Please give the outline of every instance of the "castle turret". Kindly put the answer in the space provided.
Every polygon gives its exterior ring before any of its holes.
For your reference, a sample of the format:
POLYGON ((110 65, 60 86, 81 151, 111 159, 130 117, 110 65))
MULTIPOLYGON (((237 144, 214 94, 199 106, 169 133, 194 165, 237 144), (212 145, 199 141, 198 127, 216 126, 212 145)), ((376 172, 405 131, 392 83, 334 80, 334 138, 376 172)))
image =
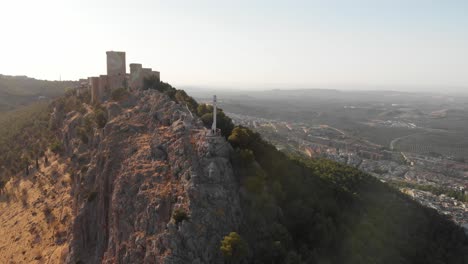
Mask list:
POLYGON ((131 64, 130 65, 130 73, 129 84, 132 89, 142 89, 143 85, 143 71, 142 64, 133 63, 131 64))
POLYGON ((150 68, 143 68, 142 70, 143 74, 143 78, 147 78, 151 75, 152 69, 150 68))
POLYGON ((156 77, 159 82, 160 80, 160 72, 158 71, 153 71, 152 70, 151 75, 156 77))
POLYGON ((107 71, 108 87, 110 91, 116 89, 121 88, 126 86, 126 65, 125 52, 108 51, 106 52, 107 56, 107 71))
POLYGON ((98 77, 91 77, 89 78, 89 82, 91 97, 91 102, 95 104, 98 103, 100 103, 100 90, 99 86, 100 78, 98 77))
POLYGON ((99 92, 100 100, 103 101, 105 97, 109 95, 109 89, 108 80, 108 76, 106 75, 100 75, 99 78, 99 92))

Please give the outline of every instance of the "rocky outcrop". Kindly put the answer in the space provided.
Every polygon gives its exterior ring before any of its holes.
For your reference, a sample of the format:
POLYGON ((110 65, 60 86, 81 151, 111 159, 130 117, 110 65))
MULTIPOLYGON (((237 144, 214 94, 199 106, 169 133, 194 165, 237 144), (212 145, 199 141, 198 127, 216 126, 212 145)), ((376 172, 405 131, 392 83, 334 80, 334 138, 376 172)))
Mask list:
MULTIPOLYGON (((237 185, 229 159, 231 147, 222 137, 207 137, 200 120, 191 116, 186 108, 177 104, 165 95, 154 91, 145 91, 135 97, 140 99, 132 103, 107 105, 109 121, 103 129, 97 129, 87 144, 81 143, 71 144, 70 154, 81 158, 83 164, 73 183, 76 216, 73 227, 67 263, 223 263, 219 248, 222 237, 232 231, 237 231, 242 218, 237 185), (176 220, 173 216, 176 210, 184 215, 176 220)), ((64 122, 67 141, 74 136, 72 126, 80 116, 76 114, 67 116, 64 122)))

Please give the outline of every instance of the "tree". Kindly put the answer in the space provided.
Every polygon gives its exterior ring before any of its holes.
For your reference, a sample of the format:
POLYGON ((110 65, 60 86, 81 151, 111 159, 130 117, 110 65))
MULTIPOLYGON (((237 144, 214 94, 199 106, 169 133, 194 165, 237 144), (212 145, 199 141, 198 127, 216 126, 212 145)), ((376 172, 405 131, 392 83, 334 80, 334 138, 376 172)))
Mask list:
POLYGON ((203 116, 205 114, 213 112, 213 107, 206 104, 200 104, 199 106, 198 104, 197 111, 197 115, 199 116, 203 116))
POLYGON ((6 185, 8 181, 8 179, 1 177, 0 178, 0 194, 3 192, 6 185))
POLYGON ((245 241, 243 240, 239 234, 235 232, 231 232, 229 235, 225 236, 221 242, 221 246, 220 249, 224 257, 228 263, 240 263, 243 257, 247 256, 247 245, 245 241))
POLYGON ((197 113, 198 103, 191 97, 187 95, 185 91, 181 90, 177 90, 175 94, 175 99, 178 103, 185 104, 192 113, 193 111, 196 115, 197 113))
POLYGON ((189 220, 189 217, 187 213, 184 209, 180 208, 174 210, 173 215, 172 217, 177 225, 180 223, 185 220, 189 220))
POLYGON ((126 88, 119 88, 112 91, 111 96, 112 100, 117 101, 119 101, 126 97, 129 93, 126 88))
POLYGON ((245 168, 246 167, 250 165, 251 163, 255 161, 255 157, 251 149, 238 149, 235 151, 237 151, 240 161, 240 166, 245 168))
POLYGON ((238 127, 234 128, 231 134, 228 138, 228 141, 235 147, 242 148, 240 149, 249 148, 252 138, 251 132, 247 129, 242 127, 238 127))
POLYGON ((56 154, 57 154, 63 150, 63 146, 62 142, 61 142, 57 139, 56 139, 51 143, 50 147, 51 151, 55 153, 56 154))
POLYGON ((84 127, 78 127, 77 132, 77 134, 81 140, 84 144, 88 144, 89 140, 89 139, 86 128, 84 127))
POLYGON ((95 120, 98 127, 98 128, 102 128, 106 125, 107 121, 107 116, 105 112, 101 109, 99 108, 95 110, 95 120))

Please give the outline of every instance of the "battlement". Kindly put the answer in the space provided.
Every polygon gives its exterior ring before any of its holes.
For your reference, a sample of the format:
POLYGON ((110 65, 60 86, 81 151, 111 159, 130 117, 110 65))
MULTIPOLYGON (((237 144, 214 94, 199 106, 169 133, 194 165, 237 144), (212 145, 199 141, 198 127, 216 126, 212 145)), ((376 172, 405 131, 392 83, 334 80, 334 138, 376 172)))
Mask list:
POLYGON ((132 89, 141 89, 142 87, 144 77, 143 75, 143 71, 142 64, 133 63, 131 64, 130 65, 130 73, 129 84, 132 89))
POLYGON ((154 76, 159 80, 160 80, 160 72, 158 71, 153 71, 152 70, 151 75, 154 76))

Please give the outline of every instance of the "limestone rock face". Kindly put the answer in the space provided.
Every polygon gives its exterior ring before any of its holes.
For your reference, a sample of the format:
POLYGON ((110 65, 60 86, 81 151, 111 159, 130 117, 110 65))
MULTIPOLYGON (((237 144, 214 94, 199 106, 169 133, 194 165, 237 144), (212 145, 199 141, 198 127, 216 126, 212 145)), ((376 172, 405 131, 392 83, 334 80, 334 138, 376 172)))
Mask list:
MULTIPOLYGON (((75 155, 88 157, 88 162, 74 183, 73 192, 75 196, 75 221, 73 226, 67 263, 224 263, 219 249, 222 238, 230 232, 238 230, 242 220, 237 184, 229 159, 231 147, 222 137, 207 137, 199 119, 191 116, 186 107, 177 104, 164 95, 156 91, 146 91, 139 94, 135 103, 129 106, 117 105, 108 106, 109 121, 103 129, 96 131, 88 148, 74 148, 75 155), (176 209, 186 213, 188 217, 176 222, 172 215, 176 209)), ((71 127, 73 120, 82 117, 70 116, 64 122, 71 127)))

